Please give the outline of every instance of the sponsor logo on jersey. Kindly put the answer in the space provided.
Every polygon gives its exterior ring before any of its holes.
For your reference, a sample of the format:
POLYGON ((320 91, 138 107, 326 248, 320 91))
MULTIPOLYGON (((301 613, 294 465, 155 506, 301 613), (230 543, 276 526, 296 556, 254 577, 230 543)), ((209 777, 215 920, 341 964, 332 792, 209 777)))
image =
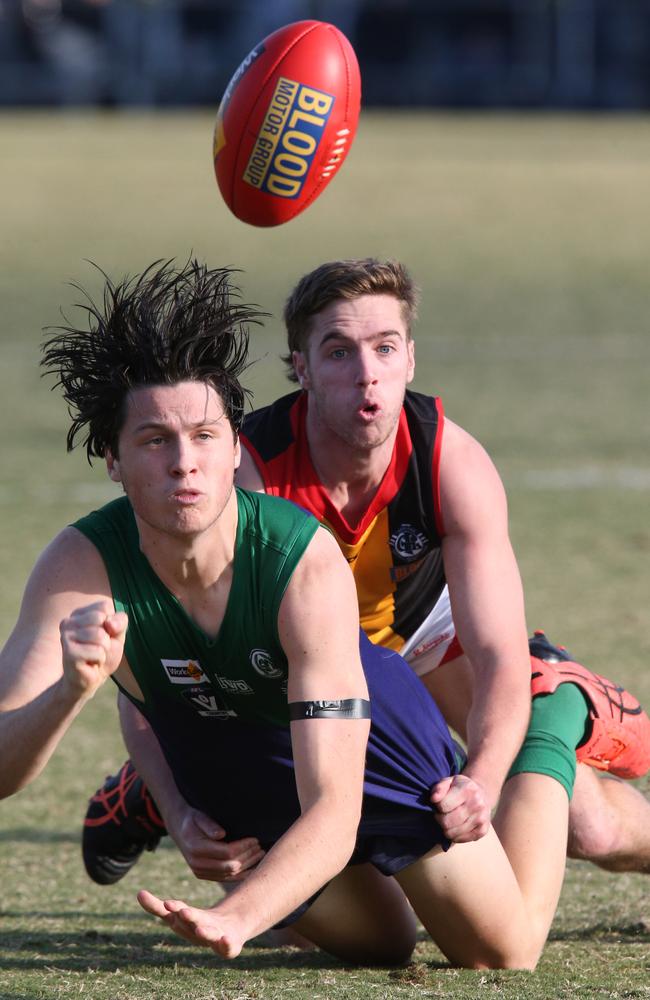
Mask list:
POLYGON ((162 665, 171 683, 176 684, 199 684, 206 681, 206 677, 198 661, 193 659, 182 660, 170 659, 161 659, 162 665))
POLYGON ((221 719, 235 718, 238 712, 226 705, 219 695, 214 690, 208 682, 191 688, 182 692, 183 697, 200 716, 221 719))
POLYGON ((214 679, 222 690, 232 694, 243 695, 248 695, 254 693, 253 689, 245 680, 237 678, 232 678, 220 676, 215 676, 214 679))
POLYGON ((453 632, 445 631, 433 638, 426 640, 413 649, 411 653, 409 654, 411 658, 416 658, 431 650, 436 648, 445 642, 449 643, 453 638, 454 634, 453 632))
POLYGON ((269 653, 265 650, 258 648, 253 648, 250 653, 250 661, 255 671, 263 677, 269 679, 279 678, 283 676, 282 670, 276 667, 273 662, 269 653))
POLYGON ((413 561, 421 555, 428 546, 428 540, 425 534, 412 525, 407 523, 401 525, 391 536, 389 542, 391 549, 396 556, 407 562, 413 561))
POLYGON ((243 176, 245 182, 261 191, 284 198, 292 199, 299 196, 323 135, 335 101, 334 95, 280 76, 268 107, 243 176))
POLYGON ((393 582, 398 583, 411 576, 417 572, 425 562, 425 558, 421 558, 415 562, 403 565, 394 566, 390 567, 390 577, 393 582))

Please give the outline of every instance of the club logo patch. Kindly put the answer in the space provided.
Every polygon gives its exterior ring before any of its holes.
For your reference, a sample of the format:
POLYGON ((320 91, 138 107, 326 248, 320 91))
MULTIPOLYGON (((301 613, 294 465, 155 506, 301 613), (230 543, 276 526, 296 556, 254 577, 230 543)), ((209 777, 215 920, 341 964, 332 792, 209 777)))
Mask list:
POLYGON ((168 659, 162 659, 160 660, 170 682, 174 684, 199 684, 206 681, 206 677, 198 661, 191 659, 184 660, 168 659))
POLYGON ((397 557, 407 562, 414 560, 420 556, 428 546, 428 540, 424 533, 420 531, 415 527, 409 524, 402 524, 393 534, 390 538, 389 542, 391 549, 397 557))
POLYGON ((269 679, 279 678, 283 676, 283 671, 274 665, 269 653, 265 650, 257 648, 250 651, 250 661, 255 671, 263 677, 269 679))

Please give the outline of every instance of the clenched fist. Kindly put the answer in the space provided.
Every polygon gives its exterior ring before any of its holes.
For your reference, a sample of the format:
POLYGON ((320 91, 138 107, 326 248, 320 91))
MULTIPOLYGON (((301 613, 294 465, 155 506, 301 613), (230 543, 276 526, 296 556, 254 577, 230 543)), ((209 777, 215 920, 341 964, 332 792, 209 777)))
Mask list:
POLYGON ((122 660, 126 630, 128 625, 127 615, 122 612, 115 612, 108 600, 102 600, 76 610, 59 624, 63 659, 64 679, 70 689, 82 696, 92 697, 98 689, 117 668, 122 660))
POLYGON ((461 774, 448 777, 437 783, 432 790, 431 801, 436 811, 439 824, 450 841, 457 843, 465 843, 478 840, 485 836, 490 828, 490 809, 484 789, 471 777, 461 774))

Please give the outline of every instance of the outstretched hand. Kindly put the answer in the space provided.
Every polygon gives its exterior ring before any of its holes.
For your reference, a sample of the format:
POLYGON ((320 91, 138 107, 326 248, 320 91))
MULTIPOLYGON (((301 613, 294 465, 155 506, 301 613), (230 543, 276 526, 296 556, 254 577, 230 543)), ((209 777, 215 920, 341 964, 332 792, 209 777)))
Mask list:
POLYGON ((138 901, 145 911, 159 918, 172 930, 181 937, 195 944, 210 948, 223 957, 230 959, 238 956, 245 942, 243 934, 235 928, 235 920, 219 913, 217 909, 205 909, 192 907, 179 900, 162 900, 145 890, 141 890, 137 895, 138 901))
POLYGON ((434 785, 430 799, 435 809, 438 823, 450 841, 458 843, 464 843, 478 840, 487 834, 491 821, 491 812, 484 789, 478 783, 468 776, 460 774, 448 777, 434 785))

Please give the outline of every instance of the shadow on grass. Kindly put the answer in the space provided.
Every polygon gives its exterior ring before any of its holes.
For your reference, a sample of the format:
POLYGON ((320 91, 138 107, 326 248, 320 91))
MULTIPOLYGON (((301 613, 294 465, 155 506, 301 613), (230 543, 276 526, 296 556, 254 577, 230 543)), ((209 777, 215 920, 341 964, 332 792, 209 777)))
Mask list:
MULTIPOLYGON (((0 920, 13 920, 25 922, 30 920, 49 921, 75 921, 77 925, 76 935, 78 939, 116 941, 122 932, 114 932, 110 929, 117 923, 124 924, 132 921, 141 926, 148 922, 155 926, 155 922, 141 912, 139 907, 135 906, 133 912, 117 911, 109 911, 93 912, 84 910, 80 921, 80 913, 78 909, 52 911, 20 909, 16 910, 0 908, 0 920), (79 929, 79 923, 93 925, 87 930, 79 929), (98 929, 103 926, 108 929, 98 929)), ((38 931, 18 930, 12 931, 0 930, 0 952, 5 945, 4 941, 8 940, 9 934, 22 935, 25 939, 35 940, 43 935, 38 931)), ((249 947, 259 950, 277 950, 277 944, 268 941, 261 934, 249 947)), ((160 938, 164 946, 177 940, 170 930, 168 939, 160 938)), ((62 937, 61 932, 53 931, 45 931, 45 936, 62 937)), ((124 940, 131 940, 130 932, 121 935, 124 940)))
MULTIPOLYGON (((17 827, 9 829, 0 830, 0 843, 32 843, 36 844, 47 843, 81 843, 81 825, 78 830, 70 831, 50 830, 33 827, 17 827)), ((176 849, 175 845, 169 837, 163 837, 157 849, 176 849)))
POLYGON ((80 831, 76 832, 66 832, 27 827, 17 827, 10 829, 0 830, 0 843, 5 842, 10 843, 14 842, 23 844, 30 843, 71 843, 80 842, 81 835, 80 831))
POLYGON ((564 931, 553 931, 549 937, 549 941, 564 942, 593 940, 594 942, 611 943, 619 943, 623 941, 630 943, 650 942, 650 922, 643 920, 638 922, 619 924, 612 924, 600 923, 585 927, 579 927, 564 931))
MULTIPOLYGON (((84 932, 62 933, 11 931, 0 934, 0 972, 40 971, 52 968, 68 972, 91 971, 103 973, 151 968, 161 969, 185 966, 195 969, 211 969, 222 964, 222 960, 210 950, 197 948, 174 937, 142 932, 122 932, 106 933, 91 930, 84 932)), ((254 970, 275 969, 344 969, 346 965, 322 952, 279 948, 256 942, 246 948, 243 954, 227 963, 228 969, 254 970)))
MULTIPOLYGON (((547 942, 567 943, 572 942, 592 942, 596 944, 613 944, 620 943, 635 944, 650 943, 650 921, 643 920, 631 923, 609 924, 603 922, 587 926, 577 927, 564 930, 552 930, 547 942)), ((431 943, 431 939, 425 930, 420 928, 417 934, 417 943, 431 943)), ((439 963, 427 963, 432 968, 449 968, 448 964, 443 961, 439 963)))

